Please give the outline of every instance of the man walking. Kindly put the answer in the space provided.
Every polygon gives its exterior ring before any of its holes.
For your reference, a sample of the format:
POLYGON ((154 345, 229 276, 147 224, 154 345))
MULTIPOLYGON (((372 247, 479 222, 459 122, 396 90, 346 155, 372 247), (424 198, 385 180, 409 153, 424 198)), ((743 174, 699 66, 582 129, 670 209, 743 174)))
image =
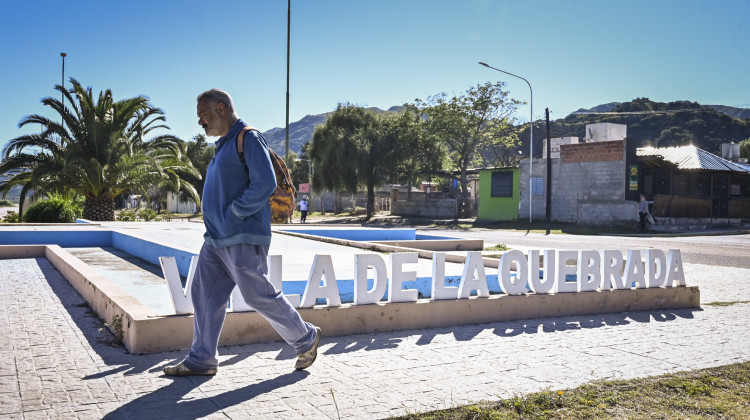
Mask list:
POLYGON ((238 287, 245 301, 269 322, 285 341, 297 351, 296 369, 305 369, 315 361, 321 334, 320 328, 303 321, 300 315, 279 290, 275 290, 268 278, 267 256, 271 238, 271 212, 268 200, 276 188, 275 176, 265 141, 254 131, 247 131, 244 137, 244 164, 240 159, 237 147, 237 137, 247 124, 237 117, 230 94, 218 89, 212 89, 198 96, 197 108, 198 122, 205 130, 207 136, 221 136, 216 143, 215 156, 209 165, 204 186, 202 209, 206 231, 191 290, 194 309, 194 336, 189 354, 178 364, 164 368, 165 374, 178 376, 197 375, 214 375, 218 368, 218 342, 225 318, 227 303, 234 287, 238 287))

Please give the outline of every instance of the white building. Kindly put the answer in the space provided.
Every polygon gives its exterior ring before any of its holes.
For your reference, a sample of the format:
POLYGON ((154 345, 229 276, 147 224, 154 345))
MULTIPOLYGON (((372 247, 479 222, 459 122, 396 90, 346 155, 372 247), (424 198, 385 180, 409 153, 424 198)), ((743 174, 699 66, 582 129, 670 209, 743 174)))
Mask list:
POLYGON ((599 142, 621 140, 625 139, 627 136, 627 125, 610 123, 598 123, 596 124, 587 124, 584 140, 585 143, 594 142, 599 142))

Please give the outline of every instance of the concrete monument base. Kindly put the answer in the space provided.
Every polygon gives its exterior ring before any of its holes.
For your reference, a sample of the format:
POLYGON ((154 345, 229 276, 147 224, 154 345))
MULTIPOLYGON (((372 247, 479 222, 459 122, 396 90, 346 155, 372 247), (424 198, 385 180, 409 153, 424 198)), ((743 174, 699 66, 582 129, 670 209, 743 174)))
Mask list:
MULTIPOLYGON (((438 327, 551 317, 700 307, 700 292, 697 286, 688 287, 655 288, 555 294, 531 294, 519 296, 495 295, 485 298, 446 300, 421 300, 415 303, 381 303, 362 305, 345 304, 339 307, 318 307, 298 310, 305 320, 321 327, 324 336, 334 336, 438 327)), ((57 245, 15 245, 0 247, 0 258, 47 258, 83 297, 132 354, 144 354, 189 348, 192 340, 193 317, 189 315, 162 316, 157 314, 93 269, 57 245)), ((261 316, 254 312, 228 312, 219 345, 234 345, 281 340, 279 336, 261 316)))

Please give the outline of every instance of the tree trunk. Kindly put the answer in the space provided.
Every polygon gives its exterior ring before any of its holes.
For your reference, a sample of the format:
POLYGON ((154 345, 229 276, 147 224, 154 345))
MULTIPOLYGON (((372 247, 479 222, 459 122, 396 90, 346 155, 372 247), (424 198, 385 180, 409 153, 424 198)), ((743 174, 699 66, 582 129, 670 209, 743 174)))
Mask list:
POLYGON ((468 190, 468 177, 465 171, 462 171, 461 176, 461 187, 463 203, 462 216, 464 218, 471 218, 473 213, 471 203, 471 196, 468 190))
POLYGON ((95 221, 114 221, 114 201, 110 192, 106 192, 97 197, 87 197, 84 204, 84 208, 83 217, 88 220, 95 221))
POLYGON ((370 220, 374 213, 374 206, 375 196, 374 183, 367 183, 367 193, 366 216, 366 220, 370 220))

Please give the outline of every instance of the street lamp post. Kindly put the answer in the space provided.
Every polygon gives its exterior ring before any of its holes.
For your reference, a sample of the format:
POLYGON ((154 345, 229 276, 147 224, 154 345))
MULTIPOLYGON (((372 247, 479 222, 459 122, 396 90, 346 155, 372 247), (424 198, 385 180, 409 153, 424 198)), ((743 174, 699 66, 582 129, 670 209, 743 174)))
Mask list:
POLYGON ((520 76, 514 74, 491 66, 483 62, 478 62, 479 64, 491 69, 516 77, 526 82, 530 90, 530 151, 529 174, 529 223, 533 222, 532 221, 532 179, 533 171, 532 173, 533 157, 533 91, 529 81, 520 76))
POLYGON ((287 159, 289 158, 289 108, 290 96, 289 91, 290 57, 290 33, 291 11, 291 0, 288 0, 287 32, 287 43, 286 88, 286 115, 285 138, 285 151, 284 158, 287 159))
MULTIPOLYGON (((65 52, 61 52, 60 55, 62 58, 62 83, 61 85, 64 90, 65 80, 65 58, 67 54, 65 52)), ((64 92, 61 92, 61 103, 64 109, 64 92)), ((64 119, 63 117, 61 124, 64 128, 64 119)))

